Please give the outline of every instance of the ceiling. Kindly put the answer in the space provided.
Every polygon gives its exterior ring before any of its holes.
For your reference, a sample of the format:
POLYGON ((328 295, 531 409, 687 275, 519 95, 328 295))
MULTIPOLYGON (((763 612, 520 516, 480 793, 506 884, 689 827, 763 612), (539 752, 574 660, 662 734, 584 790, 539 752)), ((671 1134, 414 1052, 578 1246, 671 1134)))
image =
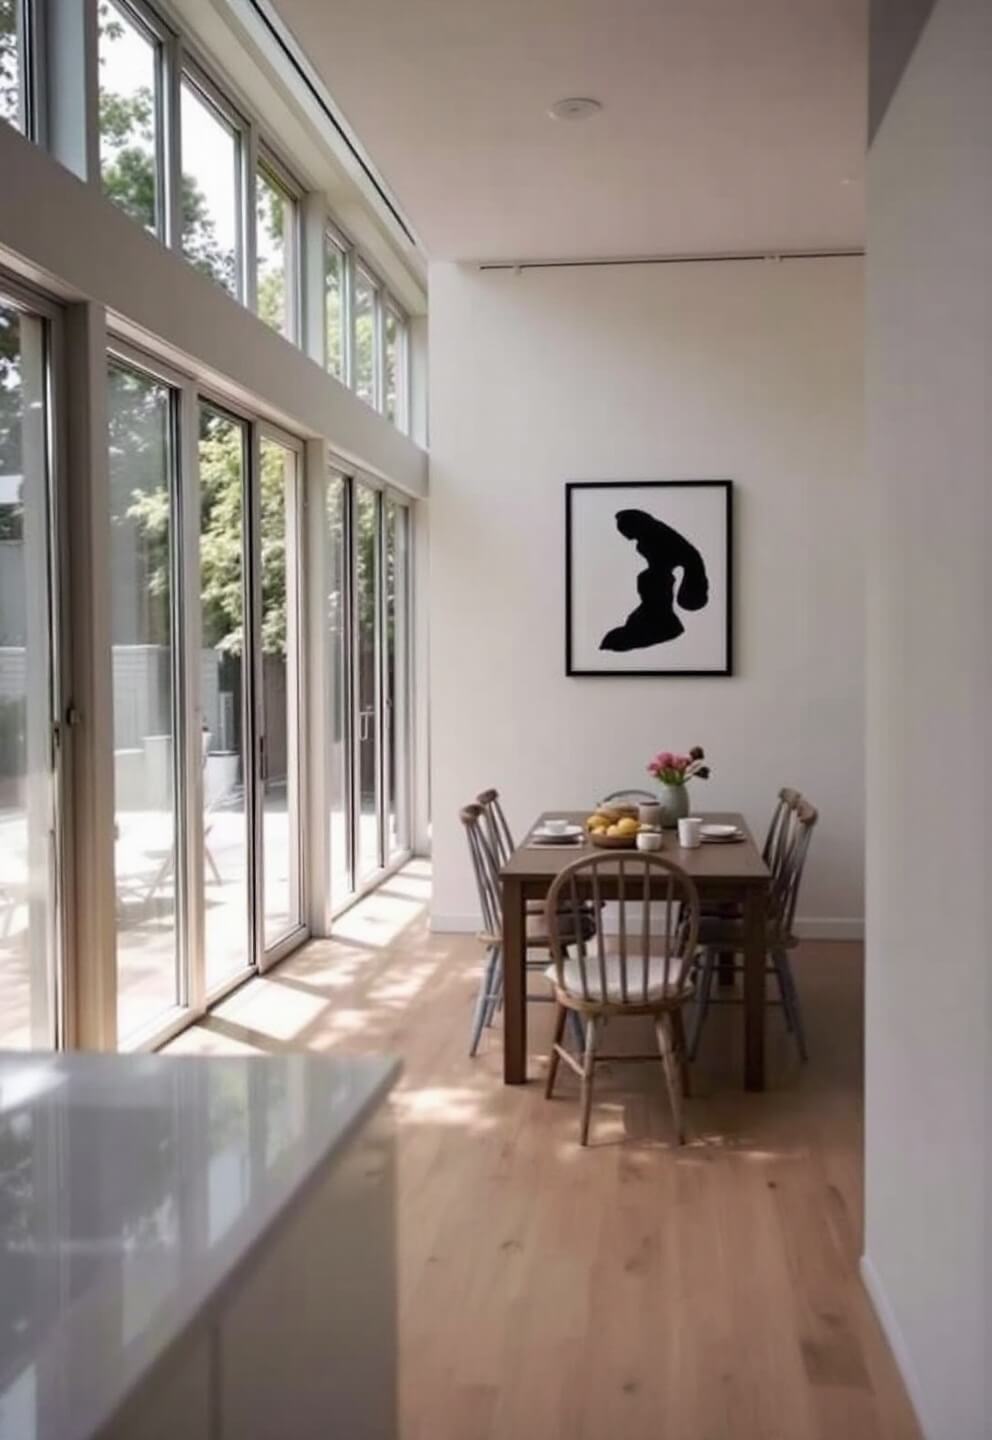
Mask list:
POLYGON ((277 0, 277 8, 412 223, 431 259, 508 260, 641 256, 859 246, 863 241, 868 0, 333 0, 277 0), (575 95, 596 97, 603 112, 582 122, 555 121, 546 114, 554 100, 575 95))

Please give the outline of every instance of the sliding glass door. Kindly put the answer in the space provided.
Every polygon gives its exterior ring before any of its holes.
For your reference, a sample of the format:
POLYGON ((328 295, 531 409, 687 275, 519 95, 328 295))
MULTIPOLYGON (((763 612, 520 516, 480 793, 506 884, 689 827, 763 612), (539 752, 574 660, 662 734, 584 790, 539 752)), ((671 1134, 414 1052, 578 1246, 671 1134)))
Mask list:
POLYGON ((56 734, 57 701, 52 558, 54 544, 51 427, 52 319, 0 290, 0 1048, 49 1048, 56 1042, 61 949, 58 904, 59 815, 56 734))
POLYGON ((409 851, 409 509, 396 497, 366 481, 333 474, 328 478, 325 541, 327 655, 329 722, 335 738, 327 750, 331 817, 329 833, 331 904, 337 910, 373 885, 380 875, 409 851))
POLYGON ((177 803, 180 776, 178 772, 176 523, 178 490, 178 393, 171 385, 131 365, 112 359, 108 368, 109 469, 111 526, 110 577, 114 748, 117 1029, 119 1041, 126 1042, 156 1023, 180 1002, 182 918, 177 803))
POLYGON ((246 577, 244 547, 249 431, 246 422, 209 405, 201 405, 199 434, 200 604, 199 664, 203 824, 203 884, 205 971, 207 995, 254 964, 250 901, 248 698, 246 691, 246 577))
POLYGON ((409 799, 410 692, 409 673, 409 508, 387 495, 384 501, 383 683, 385 727, 384 734, 385 834, 384 857, 387 864, 410 849, 409 799))
POLYGON ((260 442, 260 486, 258 564, 258 635, 261 672, 259 681, 260 709, 261 853, 263 908, 263 945, 267 952, 279 947, 302 926, 302 858, 300 806, 300 646, 301 642, 298 509, 299 451, 268 433, 260 442))
POLYGON ((359 888, 381 869, 381 779, 380 746, 382 730, 380 672, 380 616, 379 591, 381 564, 380 537, 380 492, 360 482, 354 483, 355 660, 355 750, 354 759, 356 778, 356 878, 359 888))

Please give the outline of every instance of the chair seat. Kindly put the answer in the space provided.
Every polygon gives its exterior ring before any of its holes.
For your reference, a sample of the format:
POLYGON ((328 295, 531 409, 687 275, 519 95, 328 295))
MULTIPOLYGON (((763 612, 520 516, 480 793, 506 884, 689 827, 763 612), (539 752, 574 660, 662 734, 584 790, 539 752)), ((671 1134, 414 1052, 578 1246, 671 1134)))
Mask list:
MULTIPOLYGON (((567 946, 574 943, 580 938, 588 941, 596 934, 596 925, 593 916, 587 913, 581 914, 578 930, 572 912, 566 912, 559 915, 559 933, 562 944, 567 946)), ((539 914, 529 914, 526 918, 526 945, 531 948, 549 948, 550 944, 543 912, 539 914)))
MULTIPOLYGON (((587 955, 586 968, 589 1000, 620 1005, 624 1003, 620 959, 616 956, 607 956, 605 962, 606 994, 603 996, 598 959, 587 955)), ((649 961, 646 1003, 664 1000, 689 999, 693 990, 692 980, 687 976, 680 985, 674 973, 675 965, 670 965, 667 985, 665 978, 665 963, 662 957, 651 957, 649 961)), ((646 1002, 641 958, 628 957, 627 970, 628 1003, 635 1006, 646 1002)), ((568 958, 563 965, 564 990, 578 999, 583 999, 582 975, 578 958, 568 958)), ((557 986, 558 980, 556 968, 552 963, 544 972, 547 978, 557 986)))

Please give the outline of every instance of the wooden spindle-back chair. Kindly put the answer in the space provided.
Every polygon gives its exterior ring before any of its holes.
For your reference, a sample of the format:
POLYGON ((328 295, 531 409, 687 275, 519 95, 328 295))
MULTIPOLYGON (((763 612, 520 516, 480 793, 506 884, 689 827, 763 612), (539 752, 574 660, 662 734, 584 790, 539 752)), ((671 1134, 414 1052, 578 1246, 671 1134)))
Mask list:
POLYGON ((581 1079, 580 1142, 588 1144, 594 1066, 598 1060, 656 1059, 662 1062, 679 1143, 684 1141, 682 1101, 686 1078, 682 1008, 692 993, 690 973, 696 947, 699 919, 699 897, 694 883, 682 869, 656 852, 612 852, 578 858, 555 878, 546 899, 545 918, 553 960, 545 973, 553 984, 558 1010, 546 1089, 548 1099, 553 1093, 559 1061, 563 1059, 581 1079), (596 1043, 607 1019, 619 1016, 650 1015, 654 1020, 659 1053, 651 1056, 598 1056, 596 1043), (577 918, 591 907, 598 914, 607 900, 615 905, 618 927, 615 943, 608 949, 602 932, 573 940, 571 956, 563 941, 577 918), (586 1020, 584 1056, 580 1065, 561 1044, 568 1013, 579 1012, 586 1020))
MULTIPOLYGON (((804 1021, 789 954, 798 944, 794 923, 798 896, 812 834, 819 818, 816 808, 795 791, 780 791, 780 808, 770 830, 764 857, 772 873, 766 926, 769 973, 775 976, 788 1030, 794 1035, 801 1060, 809 1059, 804 1021)), ((707 917, 703 920, 699 936, 703 952, 696 995, 697 1003, 689 1047, 689 1059, 696 1058, 703 1029, 711 1004, 737 1003, 735 999, 713 999, 714 976, 723 955, 735 957, 740 948, 741 930, 739 917, 707 917)), ((733 958, 735 972, 743 967, 733 958)))
MULTIPOLYGON (((484 807, 476 802, 460 810, 460 820, 465 828, 470 856, 477 887, 482 923, 478 938, 484 947, 485 956, 482 975, 472 1023, 469 1054, 475 1057, 483 1028, 491 1023, 501 999, 503 986, 502 947, 503 916, 500 877, 501 862, 489 836, 484 807)), ((543 913, 527 915, 526 951, 548 952, 551 942, 545 931, 543 913)), ((588 913, 583 914, 568 939, 569 919, 562 922, 567 945, 579 937, 590 938, 595 928, 594 921, 588 913)), ((546 961, 541 958, 527 961, 527 969, 543 971, 546 961)), ((527 997, 539 1003, 547 1003, 552 997, 541 994, 527 997)))

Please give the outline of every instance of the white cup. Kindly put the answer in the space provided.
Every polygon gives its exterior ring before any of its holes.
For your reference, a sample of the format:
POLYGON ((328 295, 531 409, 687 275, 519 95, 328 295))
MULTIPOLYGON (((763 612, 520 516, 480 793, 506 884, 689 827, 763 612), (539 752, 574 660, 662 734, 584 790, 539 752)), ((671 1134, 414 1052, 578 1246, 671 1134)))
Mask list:
POLYGON ((568 827, 568 821, 560 818, 547 819, 544 827, 547 833, 554 835, 563 835, 566 831, 568 827))
POLYGON ((642 830, 637 834, 636 841, 637 850, 649 852, 661 850, 663 843, 663 837, 660 830, 642 830))
POLYGON ((700 818, 694 817, 685 817, 678 820, 678 831, 679 843, 682 848, 689 849, 698 848, 701 843, 701 830, 702 822, 700 818))

